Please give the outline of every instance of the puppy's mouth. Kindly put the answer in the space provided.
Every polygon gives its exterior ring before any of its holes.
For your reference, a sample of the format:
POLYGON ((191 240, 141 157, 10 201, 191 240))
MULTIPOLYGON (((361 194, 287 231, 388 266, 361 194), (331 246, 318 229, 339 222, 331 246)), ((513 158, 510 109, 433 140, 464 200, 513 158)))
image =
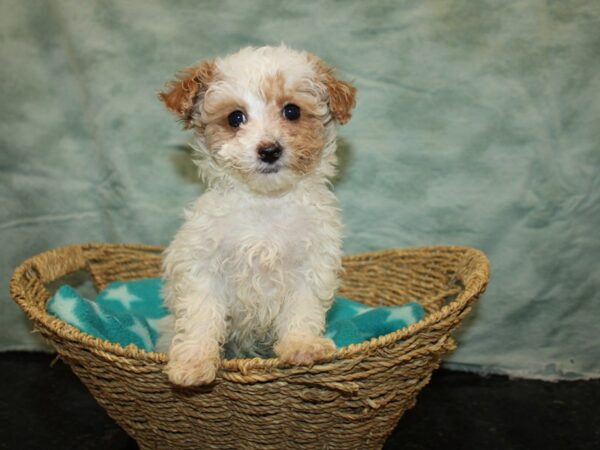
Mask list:
POLYGON ((273 174, 278 173, 281 169, 281 167, 277 166, 273 167, 265 167, 259 168, 259 172, 262 174, 273 174))

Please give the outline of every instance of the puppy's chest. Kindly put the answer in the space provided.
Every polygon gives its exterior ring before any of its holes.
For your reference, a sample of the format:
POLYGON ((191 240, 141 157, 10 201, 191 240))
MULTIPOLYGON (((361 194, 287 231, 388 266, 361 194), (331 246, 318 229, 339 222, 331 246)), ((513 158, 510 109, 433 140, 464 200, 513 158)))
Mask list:
POLYGON ((311 208, 298 205, 280 205, 276 204, 271 206, 255 205, 233 211, 219 219, 216 224, 220 229, 219 233, 220 237, 218 251, 231 268, 241 269, 245 267, 258 272, 270 272, 290 269, 299 265, 305 260, 308 250, 317 239, 317 219, 311 208))

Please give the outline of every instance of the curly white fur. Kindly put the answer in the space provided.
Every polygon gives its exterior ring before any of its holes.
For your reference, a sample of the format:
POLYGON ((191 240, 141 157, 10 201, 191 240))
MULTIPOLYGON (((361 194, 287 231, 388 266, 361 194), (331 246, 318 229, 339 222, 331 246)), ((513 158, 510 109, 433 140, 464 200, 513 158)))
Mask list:
POLYGON ((269 355, 272 350, 282 359, 292 364, 310 364, 326 357, 334 351, 333 343, 322 336, 327 312, 339 283, 342 225, 339 211, 328 181, 335 171, 335 125, 330 107, 333 95, 312 55, 282 47, 246 48, 227 58, 214 61, 203 92, 201 85, 187 116, 196 130, 197 165, 208 186, 206 191, 185 214, 185 222, 164 254, 164 298, 173 315, 165 324, 158 350, 169 350, 167 372, 171 381, 181 385, 203 384, 214 380, 224 345, 231 356, 269 355), (286 101, 306 104, 304 123, 289 123, 281 115, 282 106, 269 89, 283 91, 286 101), (264 142, 278 142, 284 150, 274 173, 264 173, 265 164, 257 156, 257 148, 264 142), (222 116, 236 108, 243 109, 248 121, 235 130, 227 129, 222 116), (314 141, 314 135, 322 145, 313 148, 305 142, 314 141), (279 85, 273 88, 272 77, 278 77, 279 85))

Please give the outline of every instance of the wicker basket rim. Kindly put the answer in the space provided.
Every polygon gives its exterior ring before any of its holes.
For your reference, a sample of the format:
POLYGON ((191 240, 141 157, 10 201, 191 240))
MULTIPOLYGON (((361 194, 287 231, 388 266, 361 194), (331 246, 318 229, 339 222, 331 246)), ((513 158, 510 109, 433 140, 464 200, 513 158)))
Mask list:
MULTIPOLYGON (((160 364, 166 364, 168 357, 165 353, 148 352, 132 344, 124 346, 88 334, 48 313, 45 307, 38 306, 28 294, 25 281, 27 274, 40 278, 37 269, 39 263, 47 264, 67 255, 75 256, 82 264, 63 275, 87 268, 84 251, 99 248, 123 248, 129 250, 160 253, 165 247, 142 244, 87 243, 63 246, 32 256, 21 263, 15 270, 11 279, 9 288, 12 297, 32 321, 40 324, 53 333, 68 341, 78 344, 83 344, 89 351, 109 359, 120 357, 160 364)), ((465 309, 485 291, 489 278, 489 260, 482 251, 471 247, 455 246, 427 246, 398 249, 389 249, 360 253, 343 257, 344 261, 368 257, 384 256, 390 253, 438 252, 463 253, 465 258, 469 258, 470 276, 465 280, 463 289, 456 299, 430 314, 420 321, 404 328, 364 342, 340 348, 331 356, 331 360, 350 359, 408 338, 435 324, 459 309, 465 309)), ((239 372, 244 375, 251 370, 278 369, 288 367, 277 358, 240 358, 236 359, 222 359, 221 369, 230 372, 239 372)))

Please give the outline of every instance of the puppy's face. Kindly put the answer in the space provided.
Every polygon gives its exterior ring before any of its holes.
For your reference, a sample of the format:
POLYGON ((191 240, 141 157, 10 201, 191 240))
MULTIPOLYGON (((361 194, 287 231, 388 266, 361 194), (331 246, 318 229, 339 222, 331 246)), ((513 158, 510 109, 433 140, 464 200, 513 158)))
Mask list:
POLYGON ((199 150, 204 158, 210 161, 209 169, 243 181, 253 190, 266 193, 289 189, 302 177, 323 169, 325 176, 324 163, 331 165, 335 148, 335 122, 343 124, 349 120, 355 103, 355 87, 334 77, 331 70, 315 57, 305 52, 298 52, 282 47, 247 48, 227 58, 202 62, 183 71, 160 96, 168 108, 181 118, 187 128, 194 128, 199 138, 199 150))

